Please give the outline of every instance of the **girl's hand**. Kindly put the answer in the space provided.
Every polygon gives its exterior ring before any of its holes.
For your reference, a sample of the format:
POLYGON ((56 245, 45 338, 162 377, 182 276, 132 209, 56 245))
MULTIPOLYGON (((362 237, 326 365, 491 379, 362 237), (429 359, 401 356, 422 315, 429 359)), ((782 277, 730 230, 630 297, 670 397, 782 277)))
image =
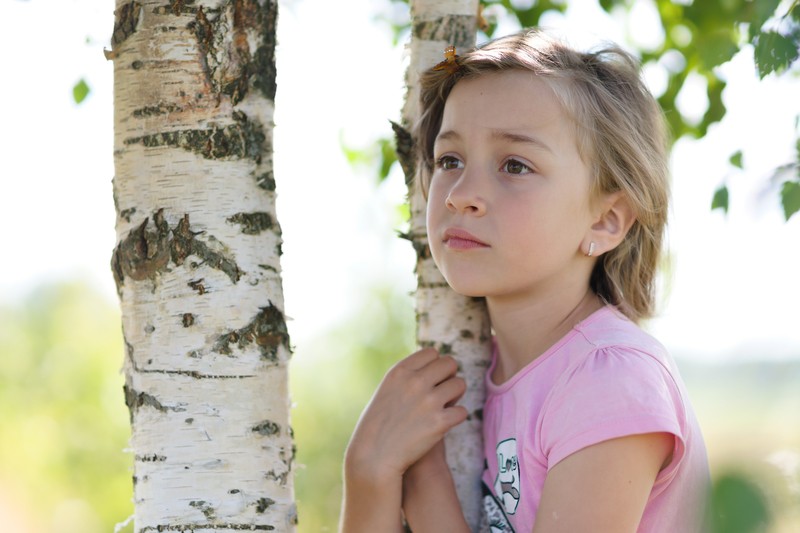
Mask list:
POLYGON ((456 376, 457 364, 451 356, 441 357, 434 349, 426 348, 413 354, 396 364, 386 375, 362 414, 349 444, 345 459, 345 473, 358 477, 367 476, 376 484, 401 480, 405 471, 442 439, 446 432, 466 419, 468 413, 464 407, 453 405, 464 393, 466 386, 464 380, 456 376))

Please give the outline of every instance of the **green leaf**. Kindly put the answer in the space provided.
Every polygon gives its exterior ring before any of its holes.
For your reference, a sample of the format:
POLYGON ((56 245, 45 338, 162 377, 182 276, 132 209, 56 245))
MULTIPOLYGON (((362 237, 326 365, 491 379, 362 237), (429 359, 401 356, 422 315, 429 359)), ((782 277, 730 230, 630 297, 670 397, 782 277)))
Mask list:
POLYGON ((752 16, 749 21, 749 33, 751 42, 761 32, 761 28, 768 19, 773 16, 781 0, 758 0, 751 3, 752 9, 752 16))
POLYGON ((388 139, 380 139, 379 141, 380 149, 380 157, 381 157, 379 173, 379 182, 383 182, 388 176, 392 166, 397 161, 397 157, 393 142, 388 139))
POLYGON ((605 11, 610 13, 616 2, 612 0, 599 0, 600 5, 605 11))
POLYGON ((797 36, 786 36, 774 31, 770 31, 761 33, 755 37, 755 59, 757 68, 759 75, 762 79, 767 75, 773 72, 779 72, 787 68, 793 61, 797 59, 800 52, 798 49, 799 42, 797 36))
POLYGON ((782 205, 784 210, 785 218, 788 221, 790 217, 800 210, 800 181, 787 181, 783 183, 781 194, 782 205))
POLYGON ((739 48, 737 43, 738 37, 733 29, 728 27, 721 27, 705 32, 695 32, 693 43, 697 54, 705 68, 709 70, 728 61, 738 52, 739 48))
POLYGON ((724 185, 717 189, 712 200, 711 210, 718 209, 722 209, 727 215, 729 204, 729 194, 727 186, 724 185))
POLYGON ((76 104, 79 104, 83 102, 90 92, 90 88, 83 78, 73 87, 73 98, 76 104))
POLYGON ((770 510, 765 496, 757 484, 748 478, 738 473, 730 472, 720 476, 714 481, 711 502, 713 522, 712 533, 747 533, 766 530, 766 526, 771 522, 770 510))
POLYGON ((730 164, 740 169, 744 168, 743 167, 742 160, 742 150, 738 150, 730 156, 729 160, 730 164))

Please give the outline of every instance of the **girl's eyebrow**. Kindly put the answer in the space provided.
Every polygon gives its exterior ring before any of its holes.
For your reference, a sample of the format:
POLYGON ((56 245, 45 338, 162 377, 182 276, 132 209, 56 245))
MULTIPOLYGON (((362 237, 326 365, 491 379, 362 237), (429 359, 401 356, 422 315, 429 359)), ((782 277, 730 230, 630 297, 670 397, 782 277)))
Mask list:
MULTIPOLYGON (((553 153, 553 151, 547 144, 535 137, 528 135, 505 130, 493 129, 490 132, 490 137, 495 140, 505 141, 512 143, 532 145, 548 152, 553 153)), ((435 142, 446 140, 460 140, 461 136, 454 130, 447 130, 439 133, 435 138, 435 142)))
POLYGON ((506 141, 512 143, 529 144, 549 152, 553 153, 552 149, 542 141, 535 137, 524 134, 517 133, 505 130, 495 130, 491 130, 491 139, 506 141))

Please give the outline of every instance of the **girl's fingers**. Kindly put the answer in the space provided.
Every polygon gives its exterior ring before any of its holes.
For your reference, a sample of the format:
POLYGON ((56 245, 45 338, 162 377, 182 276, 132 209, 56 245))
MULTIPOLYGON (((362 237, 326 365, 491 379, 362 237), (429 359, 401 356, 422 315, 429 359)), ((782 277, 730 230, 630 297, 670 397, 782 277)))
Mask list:
POLYGON ((418 370, 423 368, 440 357, 438 353, 434 348, 425 348, 412 354, 401 361, 397 366, 404 366, 413 370, 418 370))
POLYGON ((419 370, 424 373, 426 381, 433 386, 437 385, 450 378, 456 374, 458 366, 454 358, 450 356, 441 356, 430 362, 422 369, 419 370))
POLYGON ((468 416, 468 412, 466 408, 456 404, 455 406, 449 407, 444 410, 442 416, 443 423, 448 430, 456 426, 466 420, 468 416))
POLYGON ((434 391, 434 397, 437 405, 441 405, 445 407, 454 403, 463 396, 466 389, 466 382, 462 379, 457 377, 453 377, 437 385, 434 391))

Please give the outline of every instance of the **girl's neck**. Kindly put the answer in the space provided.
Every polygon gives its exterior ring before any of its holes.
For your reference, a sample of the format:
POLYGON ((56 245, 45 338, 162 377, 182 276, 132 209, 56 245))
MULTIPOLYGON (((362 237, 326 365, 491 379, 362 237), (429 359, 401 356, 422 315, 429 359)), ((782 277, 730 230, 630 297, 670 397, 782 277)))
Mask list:
POLYGON ((493 382, 499 384, 504 382, 541 355, 566 334, 578 323, 603 307, 603 302, 589 287, 577 287, 572 290, 554 292, 546 297, 521 299, 499 299, 487 298, 487 305, 497 344, 499 355, 492 377, 493 382))

